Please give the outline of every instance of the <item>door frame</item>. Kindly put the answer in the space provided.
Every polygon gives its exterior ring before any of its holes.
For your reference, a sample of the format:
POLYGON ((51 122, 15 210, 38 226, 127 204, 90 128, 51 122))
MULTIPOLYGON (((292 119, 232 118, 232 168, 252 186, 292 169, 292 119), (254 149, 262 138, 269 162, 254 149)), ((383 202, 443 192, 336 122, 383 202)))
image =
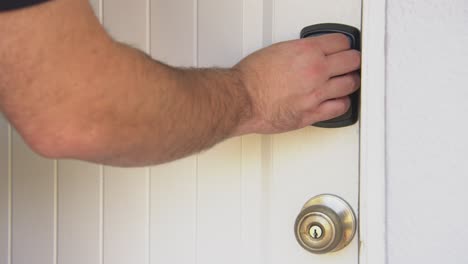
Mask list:
POLYGON ((386 255, 386 139, 385 135, 386 129, 386 87, 386 59, 385 55, 386 39, 386 0, 362 0, 362 75, 360 137, 360 171, 359 214, 360 218, 359 247, 359 264, 383 264, 387 262, 386 255))

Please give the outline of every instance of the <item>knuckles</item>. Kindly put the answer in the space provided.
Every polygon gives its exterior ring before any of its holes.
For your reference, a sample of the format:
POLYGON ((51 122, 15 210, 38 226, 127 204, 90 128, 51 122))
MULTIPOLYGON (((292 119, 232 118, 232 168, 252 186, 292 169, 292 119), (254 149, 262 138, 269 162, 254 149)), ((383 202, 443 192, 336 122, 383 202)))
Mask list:
POLYGON ((315 101, 320 102, 324 101, 324 100, 326 97, 326 89, 320 88, 318 89, 314 89, 312 93, 312 95, 315 101))
POLYGON ((309 64, 308 69, 307 71, 312 75, 316 77, 325 77, 319 79, 327 79, 328 77, 328 68, 326 63, 324 59, 319 59, 321 60, 315 60, 309 64))
POLYGON ((304 38, 306 39, 301 39, 293 42, 295 46, 296 51, 301 55, 306 56, 312 56, 323 55, 323 53, 319 44, 316 39, 312 38, 304 38))
POLYGON ((321 82, 325 82, 330 77, 329 74, 329 70, 325 58, 321 59, 316 59, 312 61, 311 59, 311 61, 307 67, 307 73, 308 73, 311 80, 317 82, 317 81, 321 82))

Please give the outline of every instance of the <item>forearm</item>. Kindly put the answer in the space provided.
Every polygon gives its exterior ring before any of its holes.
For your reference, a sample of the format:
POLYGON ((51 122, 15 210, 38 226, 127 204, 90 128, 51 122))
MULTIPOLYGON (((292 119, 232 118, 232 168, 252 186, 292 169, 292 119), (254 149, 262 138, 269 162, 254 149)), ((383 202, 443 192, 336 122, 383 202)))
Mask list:
MULTIPOLYGON (((249 98, 238 73, 234 70, 222 69, 180 69, 167 66, 154 61, 139 52, 123 46, 118 47, 118 60, 115 64, 122 67, 110 76, 101 76, 102 80, 109 80, 114 76, 118 78, 115 82, 117 86, 109 86, 103 83, 109 91, 106 104, 100 104, 90 113, 103 113, 102 118, 93 125, 104 130, 105 138, 96 142, 101 146, 101 150, 91 150, 90 155, 100 154, 94 157, 77 157, 117 165, 132 165, 155 164, 172 160, 203 150, 235 134, 240 124, 250 116, 250 105, 249 98)), ((82 121, 92 120, 92 116, 82 116, 82 121)))

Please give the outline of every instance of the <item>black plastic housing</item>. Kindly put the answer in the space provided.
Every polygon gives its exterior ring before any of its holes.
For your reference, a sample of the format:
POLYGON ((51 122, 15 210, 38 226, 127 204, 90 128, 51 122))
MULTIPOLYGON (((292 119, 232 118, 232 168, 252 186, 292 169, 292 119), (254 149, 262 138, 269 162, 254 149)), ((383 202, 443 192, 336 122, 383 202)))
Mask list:
MULTIPOLYGON (((325 34, 336 33, 340 33, 345 35, 349 38, 351 45, 351 49, 361 50, 360 35, 360 31, 356 28, 347 25, 332 23, 325 23, 323 24, 319 24, 313 25, 306 27, 302 30, 300 34, 300 38, 314 37, 325 34)), ((349 110, 343 115, 332 119, 320 122, 313 124, 313 126, 327 128, 337 128, 349 126, 354 124, 358 121, 359 117, 360 97, 360 89, 358 91, 350 95, 351 102, 351 106, 349 110)))

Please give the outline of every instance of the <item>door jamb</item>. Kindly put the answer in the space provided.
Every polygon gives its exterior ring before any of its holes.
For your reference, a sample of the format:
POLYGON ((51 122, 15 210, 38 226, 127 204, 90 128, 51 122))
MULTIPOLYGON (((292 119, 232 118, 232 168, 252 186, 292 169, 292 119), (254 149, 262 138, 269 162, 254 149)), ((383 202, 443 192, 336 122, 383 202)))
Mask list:
POLYGON ((386 59, 385 53, 386 37, 386 0, 362 0, 362 73, 360 137, 360 166, 359 217, 360 221, 359 242, 359 264, 383 264, 387 262, 386 249, 386 139, 385 135, 386 123, 386 105, 385 92, 386 77, 385 73, 386 59))

